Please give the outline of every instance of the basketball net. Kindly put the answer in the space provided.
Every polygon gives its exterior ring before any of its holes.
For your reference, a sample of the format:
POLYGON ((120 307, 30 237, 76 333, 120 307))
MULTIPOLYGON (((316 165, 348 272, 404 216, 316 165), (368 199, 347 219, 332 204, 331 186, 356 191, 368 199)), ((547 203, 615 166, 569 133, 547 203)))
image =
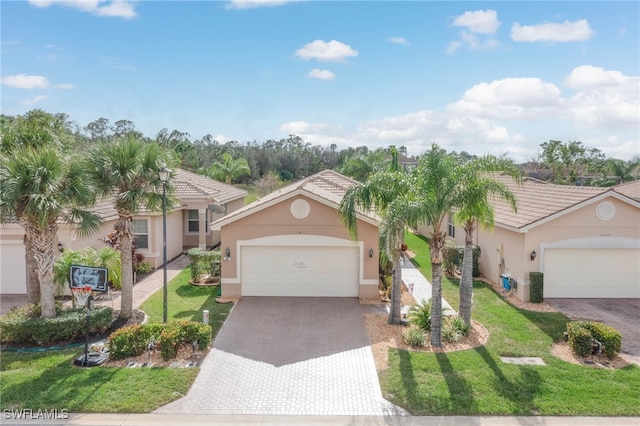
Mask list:
POLYGON ((72 291, 74 295, 77 305, 84 307, 91 294, 92 290, 93 289, 89 286, 85 286, 87 287, 80 287, 72 288, 72 291))

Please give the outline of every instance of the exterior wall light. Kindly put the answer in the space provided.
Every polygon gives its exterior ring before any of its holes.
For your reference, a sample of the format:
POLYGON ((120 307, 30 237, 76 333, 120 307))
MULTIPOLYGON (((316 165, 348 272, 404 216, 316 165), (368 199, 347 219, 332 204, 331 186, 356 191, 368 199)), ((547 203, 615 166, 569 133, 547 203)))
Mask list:
POLYGON ((62 243, 60 241, 57 245, 57 247, 60 253, 63 253, 64 251, 64 247, 62 243))
POLYGON ((531 261, 534 261, 537 255, 536 251, 534 250, 530 253, 530 257, 531 261))
POLYGON ((373 258, 374 254, 374 252, 373 248, 370 248, 369 253, 369 257, 372 258, 373 258))
POLYGON ((228 246, 225 250, 225 256, 224 260, 228 260, 227 261, 231 259, 231 255, 229 247, 228 246))

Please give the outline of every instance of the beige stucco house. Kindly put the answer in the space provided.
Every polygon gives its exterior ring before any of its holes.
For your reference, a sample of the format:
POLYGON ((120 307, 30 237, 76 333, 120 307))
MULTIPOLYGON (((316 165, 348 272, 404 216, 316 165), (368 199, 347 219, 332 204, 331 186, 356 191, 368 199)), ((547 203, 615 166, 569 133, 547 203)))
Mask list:
MULTIPOLYGON (((529 300, 529 272, 544 272, 544 298, 640 298, 640 180, 608 188, 554 185, 530 178, 525 178, 521 187, 506 177, 498 177, 511 188, 517 199, 517 214, 503 201, 496 200, 492 202, 495 212, 495 228, 488 230, 479 228, 473 240, 481 249, 480 272, 495 282, 501 282, 501 273, 510 276, 518 297, 525 301, 529 300)), ((464 245, 464 230, 450 220, 445 231, 459 245, 464 245)))
POLYGON ((226 297, 249 296, 336 297, 350 297, 373 298, 378 297, 378 219, 373 213, 358 213, 358 240, 351 239, 346 227, 340 220, 337 209, 346 190, 357 182, 331 170, 325 170, 274 192, 251 204, 228 215, 212 224, 212 230, 221 232, 222 268, 222 294, 226 297))
MULTIPOLYGON (((209 224, 215 220, 242 207, 247 192, 237 188, 197 174, 178 169, 171 178, 175 196, 179 205, 167 212, 167 258, 173 259, 191 247, 210 248, 220 243, 220 233, 210 229, 209 224)), ((24 231, 20 225, 12 223, 0 225, 0 294, 26 294, 24 231)), ((144 210, 137 214, 133 220, 137 249, 155 269, 163 264, 163 243, 162 212, 152 212, 144 210)), ((95 204, 92 210, 100 215, 103 221, 100 230, 89 237, 79 237, 70 226, 61 224, 58 234, 60 248, 77 250, 89 246, 100 248, 105 246, 101 240, 113 230, 117 214, 110 199, 95 204)))

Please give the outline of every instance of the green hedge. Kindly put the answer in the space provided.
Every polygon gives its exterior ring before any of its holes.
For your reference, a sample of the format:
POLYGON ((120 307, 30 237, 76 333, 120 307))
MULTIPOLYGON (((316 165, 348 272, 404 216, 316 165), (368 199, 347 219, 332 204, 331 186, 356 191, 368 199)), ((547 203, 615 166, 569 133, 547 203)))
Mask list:
POLYGON ((198 322, 182 321, 177 321, 164 324, 157 323, 147 324, 141 324, 122 328, 111 334, 108 342, 110 357, 114 359, 121 359, 142 354, 151 342, 160 348, 163 358, 167 360, 175 357, 178 345, 182 343, 191 343, 197 340, 199 349, 204 349, 211 343, 212 335, 212 327, 198 322))
POLYGON ((533 303, 542 303, 544 299, 543 294, 543 272, 530 272, 530 301, 533 303))
POLYGON ((201 276, 207 274, 212 277, 216 277, 220 275, 221 251, 209 251, 198 248, 193 248, 188 250, 187 254, 190 259, 191 265, 191 279, 195 282, 199 281, 201 276))
MULTIPOLYGON (((84 335, 86 330, 86 309, 74 309, 60 310, 57 316, 53 318, 39 318, 35 314, 39 312, 39 308, 33 304, 20 310, 13 311, 0 318, 0 341, 8 343, 46 345, 61 341, 73 340, 84 335)), ((94 334, 102 332, 108 329, 112 321, 112 308, 99 306, 91 309, 90 316, 90 333, 94 334)))
POLYGON ((574 321, 567 324, 567 329, 569 340, 569 344, 576 354, 584 356, 591 353, 593 340, 596 340, 602 344, 604 353, 611 358, 615 356, 620 351, 621 345, 621 335, 616 329, 600 322, 580 321, 574 321))
MULTIPOLYGON (((443 267, 446 273, 452 274, 456 268, 461 268, 464 255, 464 246, 459 246, 447 245, 442 249, 443 257, 443 267)), ((479 261, 481 250, 479 246, 473 246, 473 261, 472 259, 473 268, 472 273, 474 277, 480 276, 479 261)))

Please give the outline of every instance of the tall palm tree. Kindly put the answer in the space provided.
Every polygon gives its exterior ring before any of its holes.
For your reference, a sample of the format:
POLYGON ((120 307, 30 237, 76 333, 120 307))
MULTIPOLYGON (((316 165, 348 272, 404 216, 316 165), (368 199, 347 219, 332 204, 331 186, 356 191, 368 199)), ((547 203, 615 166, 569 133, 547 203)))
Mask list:
POLYGON ((473 235, 478 225, 488 228, 492 228, 494 221, 494 212, 489 198, 498 197, 508 202, 516 212, 516 199, 514 195, 506 184, 496 179, 494 173, 501 172, 511 177, 517 182, 521 182, 521 174, 518 168, 511 161, 489 155, 473 159, 460 166, 460 181, 458 197, 456 204, 456 221, 461 224, 465 232, 465 242, 461 276, 459 289, 460 299, 459 314, 468 325, 470 326, 473 288, 473 235))
MULTIPOLYGON (((122 271, 121 276, 122 286, 120 319, 130 319, 133 311, 133 275, 132 260, 133 216, 143 207, 153 211, 159 210, 162 202, 161 182, 157 172, 170 161, 168 153, 155 143, 146 143, 132 134, 111 142, 103 142, 97 145, 90 156, 92 160, 87 167, 94 178, 99 192, 103 197, 113 199, 118 216, 115 228, 119 239, 122 271)), ((166 192, 171 193, 172 188, 169 181, 166 192)))
POLYGON ((431 344, 435 347, 441 347, 442 301, 442 267, 443 257, 442 252, 446 239, 446 233, 442 231, 442 226, 447 215, 457 204, 460 180, 460 172, 454 157, 441 148, 434 144, 420 159, 416 171, 416 189, 420 198, 418 202, 419 206, 419 219, 429 226, 428 239, 429 243, 432 268, 431 344))
POLYGON ((21 146, 8 153, 0 153, 0 217, 2 222, 15 219, 24 227, 27 241, 36 263, 39 283, 43 317, 55 317, 53 267, 57 251, 56 244, 58 227, 60 222, 76 225, 78 234, 87 235, 95 231, 99 228, 100 219, 97 215, 84 209, 95 202, 95 190, 86 177, 84 168, 78 162, 64 155, 53 146, 45 147, 21 146))
POLYGON ((357 212, 375 210, 382 218, 380 228, 380 240, 386 254, 393 263, 393 278, 391 292, 391 303, 388 324, 401 324, 401 293, 400 288, 402 281, 400 260, 401 256, 400 244, 403 238, 406 225, 414 219, 411 208, 413 197, 411 176, 406 174, 397 167, 397 153, 394 146, 390 151, 395 160, 389 170, 372 174, 366 182, 356 184, 349 188, 343 198, 339 207, 339 214, 354 239, 357 239, 357 212))

